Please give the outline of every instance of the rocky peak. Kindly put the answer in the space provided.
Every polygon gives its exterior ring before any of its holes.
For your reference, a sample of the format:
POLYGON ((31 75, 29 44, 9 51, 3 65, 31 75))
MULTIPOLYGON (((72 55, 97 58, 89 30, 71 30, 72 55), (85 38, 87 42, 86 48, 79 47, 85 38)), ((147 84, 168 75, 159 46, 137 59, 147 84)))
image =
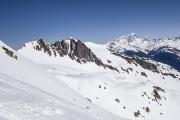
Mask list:
POLYGON ((76 60, 78 63, 83 64, 81 63, 93 62, 99 66, 103 66, 104 68, 108 68, 112 70, 118 71, 119 73, 118 69, 110 65, 107 65, 102 62, 100 58, 99 58, 93 53, 91 49, 86 46, 82 41, 71 38, 72 39, 67 40, 57 41, 56 42, 51 44, 51 45, 43 40, 44 39, 40 39, 37 41, 37 45, 35 47, 36 50, 43 50, 44 52, 49 54, 49 56, 54 55, 56 58, 59 55, 61 57, 68 55, 72 60, 76 60), (55 54, 52 54, 53 53, 55 54))
POLYGON ((69 47, 69 43, 64 40, 60 41, 56 41, 56 42, 51 44, 51 47, 56 57, 56 51, 62 58, 63 56, 68 54, 69 47))
POLYGON ((142 42, 144 38, 138 37, 140 36, 135 33, 130 33, 130 34, 119 36, 121 37, 116 38, 114 42, 121 43, 127 43, 128 44, 134 42, 142 42))
POLYGON ((35 46, 35 49, 38 50, 44 50, 44 52, 49 54, 50 57, 51 55, 51 53, 49 44, 44 41, 43 39, 38 39, 40 40, 37 40, 38 45, 35 46))
POLYGON ((76 42, 76 46, 74 52, 74 53, 76 57, 81 59, 85 59, 89 62, 90 61, 94 61, 96 58, 97 60, 97 58, 91 50, 92 49, 90 49, 83 43, 79 40, 76 42))
POLYGON ((129 42, 133 42, 135 40, 141 38, 135 33, 131 33, 126 36, 126 37, 128 41, 129 42))

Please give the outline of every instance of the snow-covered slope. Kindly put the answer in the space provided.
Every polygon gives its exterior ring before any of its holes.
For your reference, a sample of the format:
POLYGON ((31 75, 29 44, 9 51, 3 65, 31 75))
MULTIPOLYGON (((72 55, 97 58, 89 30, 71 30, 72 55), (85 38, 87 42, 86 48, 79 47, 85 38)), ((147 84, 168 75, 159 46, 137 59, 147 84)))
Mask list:
POLYGON ((0 119, 3 120, 60 120, 58 119, 68 120, 121 120, 122 118, 104 110, 98 107, 90 102, 76 91, 75 91, 62 82, 64 79, 68 80, 67 77, 61 76, 58 78, 47 71, 44 67, 25 58, 21 55, 9 47, 0 40, 0 67, 1 65, 0 74, 0 119))
MULTIPOLYGON (((42 47, 42 49, 35 49, 41 46, 37 41, 29 42, 21 49, 17 52, 35 63, 40 65, 42 69, 46 70, 50 74, 69 86, 86 98, 89 102, 97 105, 117 115, 127 119, 154 120, 160 119, 167 120, 178 120, 180 116, 177 111, 180 111, 180 73, 174 69, 167 65, 153 60, 134 58, 118 55, 113 53, 107 49, 107 45, 93 44, 95 43, 87 42, 83 45, 79 41, 80 45, 76 44, 71 45, 71 41, 66 40, 66 44, 62 44, 53 51, 54 45, 48 43, 44 45, 52 47, 42 47), (65 49, 64 45, 69 47, 65 49), (48 54, 54 52, 57 54, 48 54), (72 54, 75 59, 72 59, 72 54), (73 47, 73 52, 75 53, 71 52, 73 47), (96 64, 100 62, 102 64, 96 64), (93 57, 90 55, 93 54, 93 57)), ((141 39, 138 39, 135 44, 138 48, 138 43, 143 42, 141 39)), ((142 49, 146 52, 148 50, 142 49)))

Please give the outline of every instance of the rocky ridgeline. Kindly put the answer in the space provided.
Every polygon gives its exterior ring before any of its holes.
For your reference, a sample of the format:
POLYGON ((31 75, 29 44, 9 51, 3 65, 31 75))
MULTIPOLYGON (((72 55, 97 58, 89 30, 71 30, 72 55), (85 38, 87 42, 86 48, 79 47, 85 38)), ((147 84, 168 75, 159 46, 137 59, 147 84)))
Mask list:
POLYGON ((14 55, 14 52, 3 46, 2 48, 8 56, 9 56, 17 60, 18 59, 17 55, 14 55))
POLYGON ((132 63, 136 65, 136 66, 139 65, 145 69, 151 70, 151 71, 159 73, 157 66, 157 65, 154 64, 146 61, 146 60, 135 57, 130 57, 119 54, 113 53, 111 53, 117 56, 122 57, 124 59, 130 64, 132 63))
MULTIPOLYGON (((169 73, 164 73, 160 70, 158 68, 158 64, 156 64, 146 61, 146 59, 136 57, 132 57, 126 56, 120 54, 112 53, 113 54, 117 56, 121 57, 126 60, 129 64, 135 64, 136 66, 139 65, 143 68, 151 71, 154 72, 160 73, 165 76, 170 76, 174 78, 178 78, 178 75, 177 74, 169 73)), ((147 77, 146 73, 141 73, 142 76, 146 76, 147 77)))
POLYGON ((101 59, 96 56, 92 51, 91 49, 87 47, 84 43, 79 40, 71 39, 67 41, 67 40, 58 41, 54 43, 50 44, 46 42, 42 39, 37 40, 37 42, 38 45, 34 46, 34 49, 43 51, 49 55, 50 56, 54 55, 55 57, 59 56, 62 57, 68 55, 72 60, 76 60, 78 63, 83 64, 81 63, 93 62, 97 65, 100 66, 104 66, 102 67, 107 68, 118 72, 120 71, 116 68, 110 65, 104 64, 101 60, 101 59))

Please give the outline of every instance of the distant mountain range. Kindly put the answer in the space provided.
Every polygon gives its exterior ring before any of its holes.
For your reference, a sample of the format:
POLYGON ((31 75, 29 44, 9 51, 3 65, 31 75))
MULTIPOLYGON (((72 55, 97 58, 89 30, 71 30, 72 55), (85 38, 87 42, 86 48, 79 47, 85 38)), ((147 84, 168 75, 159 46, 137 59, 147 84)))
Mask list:
POLYGON ((151 59, 155 61, 163 63, 169 65, 175 69, 179 71, 180 71, 180 37, 164 39, 149 39, 140 37, 136 34, 134 33, 132 33, 126 36, 122 36, 109 43, 109 50, 117 54, 124 55, 132 57, 139 57, 144 58, 151 59))

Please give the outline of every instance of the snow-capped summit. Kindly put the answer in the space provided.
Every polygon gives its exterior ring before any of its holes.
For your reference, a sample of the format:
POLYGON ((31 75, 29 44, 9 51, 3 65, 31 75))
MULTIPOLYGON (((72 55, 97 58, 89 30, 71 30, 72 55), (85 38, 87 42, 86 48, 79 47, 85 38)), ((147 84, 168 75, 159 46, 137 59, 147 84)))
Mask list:
POLYGON ((141 38, 135 33, 131 33, 127 35, 123 35, 115 39, 116 42, 121 42, 119 43, 127 42, 129 44, 133 42, 142 42, 142 38, 141 38))
POLYGON ((127 35, 127 38, 128 42, 134 42, 135 41, 142 42, 142 38, 141 38, 135 33, 131 33, 127 35))
POLYGON ((138 51, 142 51, 146 53, 148 51, 147 40, 144 38, 139 37, 138 35, 134 33, 130 33, 130 34, 124 36, 124 35, 120 37, 115 39, 115 40, 108 43, 108 45, 110 49, 111 50, 115 52, 117 52, 121 53, 125 51, 130 50, 138 52, 138 51))
POLYGON ((150 59, 167 64, 171 66, 180 71, 180 60, 179 62, 180 56, 180 39, 177 38, 179 37, 174 38, 164 39, 151 39, 140 37, 136 34, 134 33, 132 33, 125 36, 122 36, 115 40, 108 43, 108 49, 112 52, 117 54, 129 56, 134 57, 141 57, 150 59), (167 59, 167 57, 170 57, 170 59, 167 59))

